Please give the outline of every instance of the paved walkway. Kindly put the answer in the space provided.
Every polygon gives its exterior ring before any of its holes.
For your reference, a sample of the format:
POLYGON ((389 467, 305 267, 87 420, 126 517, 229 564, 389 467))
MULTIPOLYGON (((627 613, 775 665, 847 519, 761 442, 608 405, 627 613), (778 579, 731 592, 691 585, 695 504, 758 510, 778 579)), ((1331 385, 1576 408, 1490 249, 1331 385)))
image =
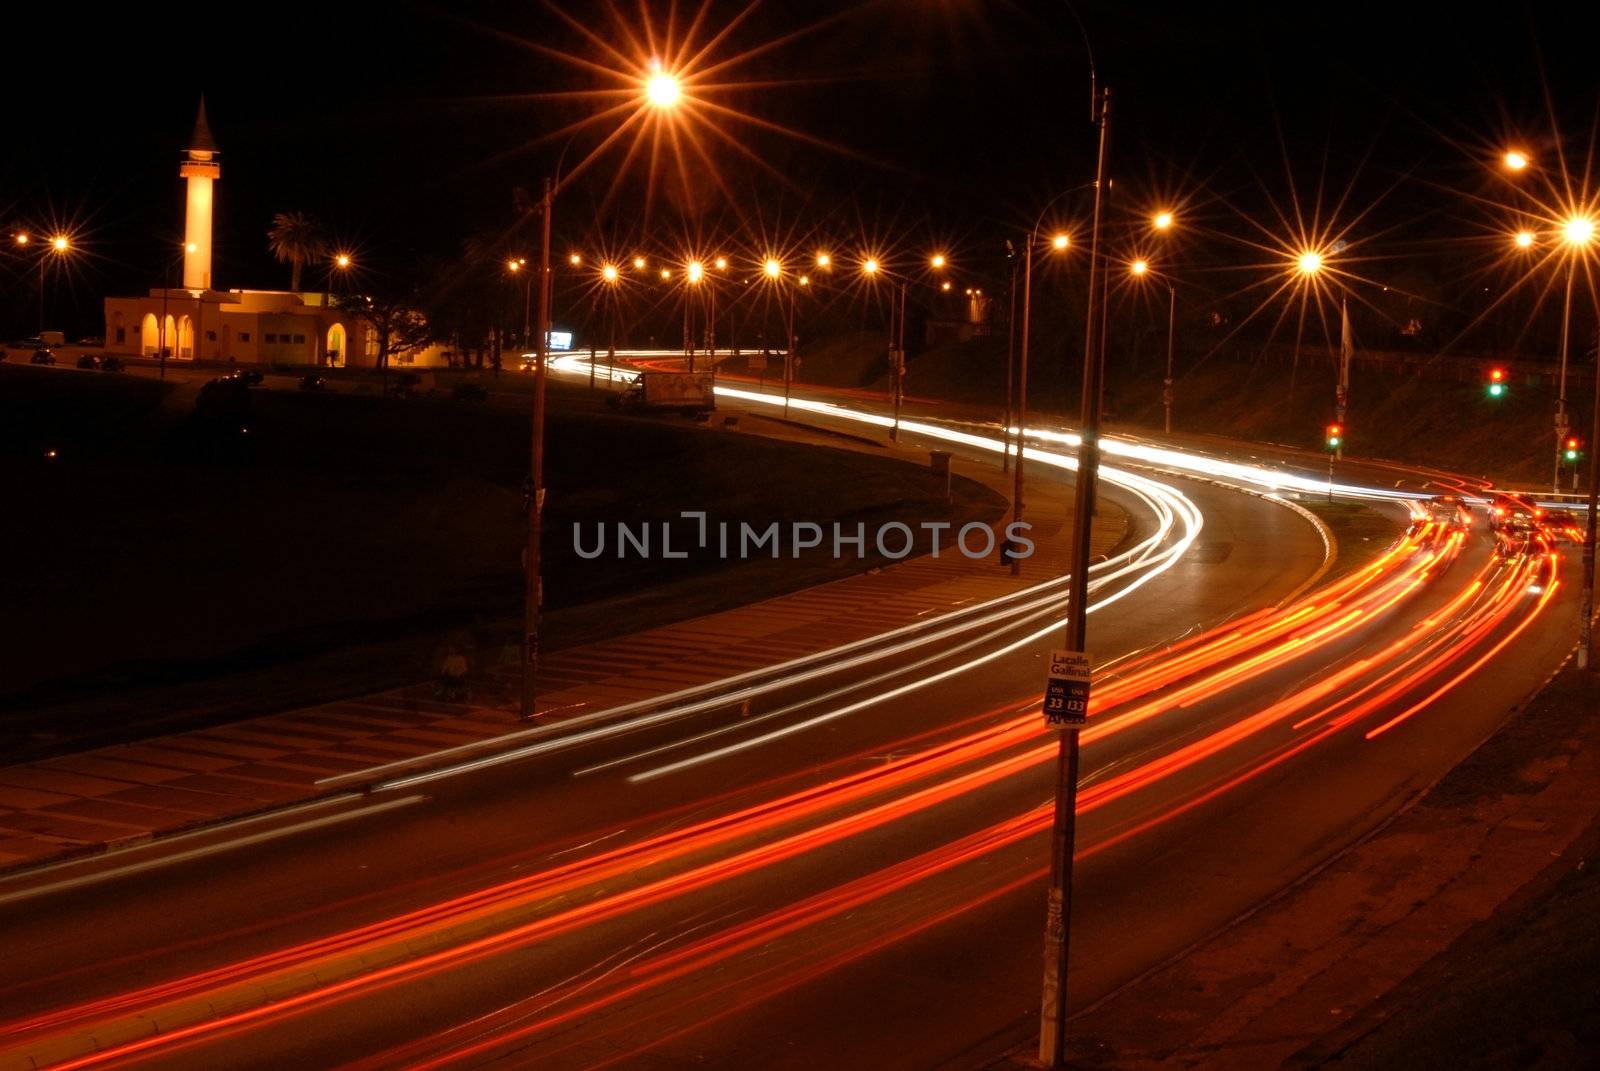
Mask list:
MULTIPOLYGON (((520 727, 515 718, 514 673, 500 673, 479 681, 471 702, 438 702, 431 685, 415 685, 354 699, 0 769, 0 870, 34 865, 329 794, 317 781, 399 760, 415 760, 444 748, 482 743, 520 727)), ((671 692, 816 652, 1003 594, 1061 572, 1066 505, 1062 484, 1036 484, 1029 505, 1038 551, 1016 579, 993 558, 977 563, 958 554, 924 557, 748 606, 549 655, 542 666, 540 710, 555 719, 671 692)), ((751 431, 927 462, 925 450, 856 443, 749 416, 735 435, 751 431)), ((1103 552, 1122 540, 1128 519, 1120 510, 1107 508, 1096 527, 1096 551, 1103 552)), ((1010 481, 995 466, 955 459, 952 470, 1007 493, 1010 481)))

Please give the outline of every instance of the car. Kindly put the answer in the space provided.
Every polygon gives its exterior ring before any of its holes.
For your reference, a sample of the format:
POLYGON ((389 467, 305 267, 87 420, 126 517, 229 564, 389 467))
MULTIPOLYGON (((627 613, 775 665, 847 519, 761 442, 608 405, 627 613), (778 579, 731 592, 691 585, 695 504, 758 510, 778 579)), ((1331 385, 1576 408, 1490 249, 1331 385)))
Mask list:
POLYGON ((246 369, 233 374, 247 386, 259 386, 263 381, 263 376, 261 372, 254 369, 246 369))
POLYGON ((111 355, 106 355, 100 359, 100 367, 102 371, 111 372, 121 372, 125 370, 125 362, 119 357, 111 355))
POLYGON ((31 357, 30 363, 36 365, 53 365, 57 363, 52 352, 46 348, 40 348, 34 350, 31 357))
POLYGON ((1470 514, 1466 505, 1460 498, 1452 495, 1443 495, 1431 499, 1427 505, 1429 519, 1441 525, 1458 530, 1464 530, 1470 527, 1471 521, 1470 514))
POLYGON ((76 362, 76 367, 80 369, 89 369, 91 370, 100 368, 100 360, 96 355, 87 353, 79 356, 76 362))
POLYGON ((1580 543, 1587 524, 1568 509, 1554 509, 1546 512, 1543 518, 1544 527, 1556 538, 1564 538, 1574 543, 1580 543))
POLYGON ((1497 531, 1511 519, 1520 514, 1531 521, 1538 513, 1532 503, 1520 496, 1501 492, 1494 495, 1490 502, 1488 514, 1490 530, 1497 531))
POLYGON ((324 377, 313 374, 309 374, 302 377, 299 383, 299 390, 313 392, 320 392, 328 390, 328 384, 324 377))
POLYGON ((1495 554, 1502 559, 1522 556, 1533 553, 1538 549, 1539 526, 1526 511, 1517 510, 1503 520, 1495 535, 1495 554))
POLYGON ((75 345, 90 347, 102 347, 106 344, 103 336, 87 336, 76 341, 75 345))

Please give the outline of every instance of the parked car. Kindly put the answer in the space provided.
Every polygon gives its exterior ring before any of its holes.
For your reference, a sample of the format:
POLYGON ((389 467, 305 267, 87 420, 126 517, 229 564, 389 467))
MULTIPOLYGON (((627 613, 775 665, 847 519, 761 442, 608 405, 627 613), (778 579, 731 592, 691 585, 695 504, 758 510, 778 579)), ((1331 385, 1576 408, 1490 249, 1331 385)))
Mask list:
POLYGON ((260 371, 253 369, 245 369, 233 374, 242 382, 247 386, 259 386, 263 381, 263 376, 260 371))
POLYGON ((30 363, 36 365, 53 365, 57 363, 52 352, 46 348, 40 348, 34 350, 32 354, 30 363))
POLYGON ((313 392, 321 392, 328 390, 328 383, 324 377, 313 374, 306 374, 299 382, 299 390, 313 392))
POLYGON ((101 358, 100 365, 101 370, 108 372, 121 372, 125 370, 125 362, 119 357, 112 355, 106 355, 101 358))
POLYGON ((81 338, 74 344, 89 347, 102 347, 106 344, 103 336, 90 336, 81 338))
POLYGON ((100 358, 93 354, 86 353, 79 356, 76 362, 76 367, 80 369, 88 369, 93 370, 101 367, 101 362, 100 358))

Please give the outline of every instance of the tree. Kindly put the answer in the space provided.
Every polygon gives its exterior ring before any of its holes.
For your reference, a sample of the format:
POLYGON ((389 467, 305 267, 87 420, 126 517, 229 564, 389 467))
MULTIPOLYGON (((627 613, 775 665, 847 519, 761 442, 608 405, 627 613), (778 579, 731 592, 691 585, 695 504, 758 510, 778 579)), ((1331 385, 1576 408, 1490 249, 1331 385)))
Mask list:
POLYGON ((291 290, 297 292, 301 289, 301 276, 304 265, 324 255, 327 249, 327 241, 320 223, 306 213, 294 211, 276 213, 267 235, 271 252, 279 262, 291 264, 291 290))
POLYGON ((354 312, 373 330, 377 343, 376 366, 386 374, 392 355, 420 349, 435 341, 437 336, 433 323, 423 309, 425 302, 416 291, 397 288, 365 294, 341 296, 337 301, 338 307, 354 312))

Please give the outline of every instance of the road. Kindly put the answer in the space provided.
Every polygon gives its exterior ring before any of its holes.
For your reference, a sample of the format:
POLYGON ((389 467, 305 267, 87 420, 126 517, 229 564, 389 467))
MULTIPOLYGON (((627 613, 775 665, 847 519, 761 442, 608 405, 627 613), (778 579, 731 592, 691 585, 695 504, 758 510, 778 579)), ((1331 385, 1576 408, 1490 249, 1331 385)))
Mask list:
MULTIPOLYGON (((1 993, 0 1068, 27 1053, 71 1067, 507 1066, 974 1067, 1026 1040, 1034 1030, 1052 746, 1035 713, 1044 653, 1059 640, 1057 592, 1006 605, 1003 615, 768 682, 744 716, 727 702, 526 758, 416 782, 244 830, 0 884, 0 950, 11 968, 1 993)), ((1422 530, 1374 563, 1302 590, 1323 561, 1322 536, 1286 504, 1170 471, 1159 478, 1178 498, 1150 503, 1137 488, 1111 491, 1154 538, 1144 570, 1104 581, 1090 627, 1099 684, 1086 742, 1074 939, 1073 1007, 1083 1008, 1264 900, 1350 843, 1468 753, 1566 654, 1572 584, 1553 583, 1545 557, 1495 565, 1485 536, 1422 530), (1169 516, 1181 499, 1204 517, 1198 532, 1169 516), (1174 562, 1158 552, 1188 541, 1174 562)), ((949 418, 905 436, 982 454, 982 428, 949 418)), ((1406 475, 1348 464, 1340 478, 1352 485, 1389 486, 1406 475)), ((1075 1044, 1092 1045, 1092 1011, 1075 1025, 1075 1044)), ((1037 478, 1057 478, 1041 441, 1037 478)))

